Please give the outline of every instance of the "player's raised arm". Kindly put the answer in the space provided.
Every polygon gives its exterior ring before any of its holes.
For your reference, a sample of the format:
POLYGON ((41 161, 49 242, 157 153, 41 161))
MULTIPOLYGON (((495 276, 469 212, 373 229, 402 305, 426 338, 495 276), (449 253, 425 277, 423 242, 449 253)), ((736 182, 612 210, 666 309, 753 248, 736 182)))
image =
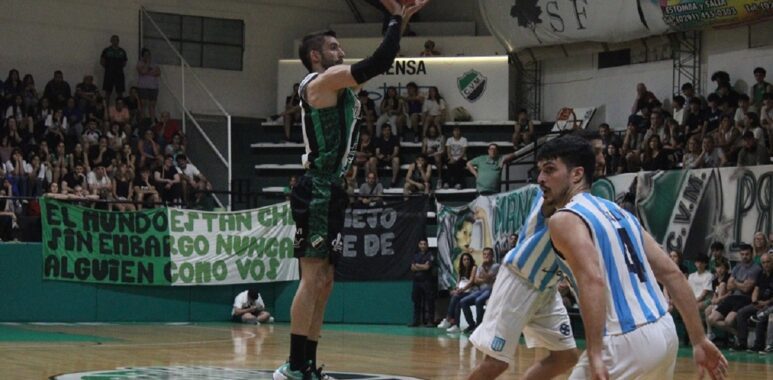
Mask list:
POLYGON ((728 362, 717 348, 705 335, 694 296, 688 282, 678 267, 648 232, 642 231, 645 250, 648 262, 656 278, 667 290, 675 307, 681 316, 693 346, 694 360, 699 367, 701 373, 707 370, 712 379, 724 379, 727 371, 728 362))
MULTIPOLYGON (((370 57, 364 59, 352 65, 338 65, 330 67, 322 73, 313 81, 309 85, 306 91, 307 100, 314 105, 314 98, 321 92, 327 92, 336 91, 343 88, 358 86, 372 78, 381 74, 389 69, 400 49, 400 41, 402 32, 412 16, 427 4, 430 0, 418 0, 410 5, 401 5, 398 0, 381 0, 381 2, 391 15, 388 26, 384 34, 383 41, 370 57)), ((312 54, 323 54, 323 52, 312 52, 312 54)), ((339 49, 336 45, 333 49, 339 49)))
POLYGON ((573 274, 578 288, 579 305, 586 334, 587 351, 593 379, 608 379, 609 375, 603 360, 603 341, 606 313, 606 283, 600 265, 597 252, 589 231, 584 221, 572 212, 562 211, 555 213, 548 222, 549 229, 554 248, 563 255, 573 274))

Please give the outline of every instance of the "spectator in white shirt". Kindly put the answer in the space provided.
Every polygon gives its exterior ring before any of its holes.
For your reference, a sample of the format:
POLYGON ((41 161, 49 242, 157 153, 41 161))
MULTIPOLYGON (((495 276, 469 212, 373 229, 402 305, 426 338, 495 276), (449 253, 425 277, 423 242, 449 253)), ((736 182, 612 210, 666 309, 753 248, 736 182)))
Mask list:
POLYGON ((702 314, 705 309, 711 302, 713 274, 707 270, 708 262, 708 257, 702 254, 697 256, 694 261, 697 270, 688 276, 688 282, 692 290, 701 313, 702 314))
POLYGON ((250 324, 258 324, 267 322, 272 323, 274 319, 265 309, 265 305, 257 289, 250 289, 239 293, 235 298, 232 307, 231 318, 233 322, 238 322, 250 324))
POLYGON ((673 104, 673 119, 677 121, 682 128, 686 124, 687 117, 689 114, 689 109, 685 108, 686 101, 684 97, 680 95, 677 95, 672 98, 673 104))
POLYGON ((176 158, 177 167, 181 174, 183 194, 186 203, 190 202, 194 199, 191 197, 202 195, 204 192, 212 190, 212 186, 205 176, 192 164, 188 162, 187 156, 184 154, 179 154, 176 158))

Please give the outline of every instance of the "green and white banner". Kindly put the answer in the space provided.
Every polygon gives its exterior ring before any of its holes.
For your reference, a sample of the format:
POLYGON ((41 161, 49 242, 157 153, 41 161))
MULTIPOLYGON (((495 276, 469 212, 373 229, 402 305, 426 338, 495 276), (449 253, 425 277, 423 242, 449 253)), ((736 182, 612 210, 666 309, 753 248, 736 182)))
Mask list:
POLYGON ((82 207, 42 197, 41 203, 43 234, 43 279, 130 285, 215 285, 298 280, 297 260, 293 259, 293 241, 295 226, 287 202, 256 209, 237 212, 208 212, 161 208, 132 212, 113 212, 82 207))
MULTIPOLYGON (((753 236, 757 231, 769 235, 773 230, 773 165, 761 166, 629 173, 597 180, 592 187, 593 194, 616 202, 636 214, 642 224, 667 251, 680 250, 686 259, 694 259, 699 253, 707 253, 712 242, 722 242, 726 248, 726 256, 732 260, 738 260, 737 254, 739 243, 752 243, 753 236)), ((439 288, 454 288, 459 257, 465 252, 472 254, 476 262, 480 262, 483 247, 493 247, 498 258, 505 254, 507 249, 506 240, 510 233, 517 233, 527 216, 535 190, 533 185, 508 193, 479 197, 465 206, 452 208, 438 203, 438 240, 439 288)))
POLYGON ((170 246, 172 259, 171 278, 173 285, 212 285, 298 280, 297 260, 293 259, 293 243, 295 228, 288 201, 262 208, 237 212, 205 212, 189 210, 169 209, 170 246))
POLYGON ((536 185, 531 185, 510 192, 488 196, 480 196, 466 205, 457 207, 452 207, 437 203, 438 232, 437 239, 439 268, 438 273, 439 286, 442 290, 456 287, 456 274, 458 263, 462 253, 470 253, 478 264, 482 261, 482 250, 487 247, 493 248, 498 261, 509 249, 507 241, 510 235, 518 232, 528 214, 537 189, 536 185))

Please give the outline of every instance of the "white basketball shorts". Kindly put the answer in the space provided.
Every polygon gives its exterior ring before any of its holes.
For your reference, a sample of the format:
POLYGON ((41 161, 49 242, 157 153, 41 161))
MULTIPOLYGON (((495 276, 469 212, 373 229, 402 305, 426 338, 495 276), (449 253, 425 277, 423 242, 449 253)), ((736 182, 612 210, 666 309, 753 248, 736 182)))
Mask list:
MULTIPOLYGON (((671 315, 667 314, 655 322, 641 326, 629 333, 604 337, 603 360, 606 365, 611 379, 628 380, 672 380, 676 361, 679 342, 671 315)), ((587 352, 583 352, 569 379, 573 380, 590 379, 587 352)))
POLYGON ((470 339, 474 346, 485 354, 511 365, 515 365, 515 353, 522 332, 529 348, 542 347, 552 351, 561 351, 571 349, 576 347, 568 314, 557 291, 553 288, 542 291, 535 288, 510 268, 504 267, 499 270, 482 322, 475 330, 470 339))

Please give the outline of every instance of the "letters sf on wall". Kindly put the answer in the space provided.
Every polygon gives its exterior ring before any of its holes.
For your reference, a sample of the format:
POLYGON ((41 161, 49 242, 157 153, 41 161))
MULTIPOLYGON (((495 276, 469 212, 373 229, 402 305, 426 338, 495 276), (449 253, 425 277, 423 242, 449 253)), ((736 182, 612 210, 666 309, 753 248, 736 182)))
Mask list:
POLYGON ((769 0, 634 0, 630 1, 610 0, 480 0, 481 11, 489 29, 511 53, 525 48, 582 42, 620 42, 684 30, 747 24, 770 18, 773 14, 773 1, 769 0))
MULTIPOLYGON (((506 56, 493 56, 489 57, 435 57, 397 58, 390 69, 385 73, 366 82, 362 88, 369 92, 369 97, 374 101, 377 110, 389 86, 395 86, 401 95, 407 94, 406 85, 411 82, 415 82, 425 97, 430 86, 436 86, 448 105, 448 110, 461 106, 468 110, 473 120, 508 120, 508 110, 509 100, 508 96, 509 70, 506 56)), ((278 66, 277 87, 277 112, 284 111, 285 99, 292 92, 293 84, 300 82, 308 73, 299 60, 280 60, 278 66)), ((354 64, 358 59, 345 59, 343 64, 354 64)))

